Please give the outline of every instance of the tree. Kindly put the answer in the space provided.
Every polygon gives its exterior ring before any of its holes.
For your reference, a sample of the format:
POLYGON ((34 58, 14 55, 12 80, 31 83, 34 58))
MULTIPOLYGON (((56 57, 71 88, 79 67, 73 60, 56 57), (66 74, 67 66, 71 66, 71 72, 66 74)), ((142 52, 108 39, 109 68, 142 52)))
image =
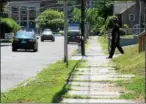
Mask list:
POLYGON ((1 3, 0 1, 0 12, 3 12, 4 10, 4 3, 1 3))
POLYGON ((99 10, 99 15, 103 17, 105 19, 110 15, 114 14, 113 13, 113 5, 114 1, 113 3, 114 0, 96 0, 95 3, 95 8, 98 8, 99 10))
POLYGON ((72 12, 72 21, 75 22, 80 23, 81 21, 81 10, 77 8, 74 8, 72 12))
MULTIPOLYGON (((90 26, 89 27, 89 31, 94 31, 95 32, 99 31, 100 28, 103 24, 104 26, 104 20, 105 22, 104 18, 99 15, 99 10, 96 8, 90 8, 86 10, 86 19, 88 22, 90 26)), ((72 13, 72 21, 74 22, 81 23, 81 10, 77 8, 74 8, 73 12, 72 13)))
POLYGON ((89 30, 93 31, 94 32, 99 32, 100 30, 100 28, 103 24, 104 26, 104 18, 99 15, 99 9, 97 8, 90 8, 89 10, 88 8, 86 12, 87 16, 87 21, 89 22, 90 26, 89 30))
POLYGON ((64 17, 63 12, 60 12, 56 10, 53 10, 49 9, 51 10, 46 10, 39 15, 36 19, 37 26, 43 29, 45 28, 49 28, 53 31, 57 31, 58 28, 62 28, 63 27, 64 19, 63 20, 64 17))

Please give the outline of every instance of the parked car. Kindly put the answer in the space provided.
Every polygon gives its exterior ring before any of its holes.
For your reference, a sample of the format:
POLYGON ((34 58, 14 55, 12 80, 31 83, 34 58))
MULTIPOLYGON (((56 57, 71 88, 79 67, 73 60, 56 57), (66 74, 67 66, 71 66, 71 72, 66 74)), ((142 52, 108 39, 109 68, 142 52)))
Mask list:
POLYGON ((50 29, 46 29, 42 32, 41 39, 42 43, 44 40, 50 40, 55 41, 55 37, 53 33, 50 29))
POLYGON ((39 51, 38 50, 38 39, 37 41, 38 37, 37 38, 33 32, 30 32, 22 30, 17 32, 16 33, 13 39, 12 46, 12 51, 17 51, 17 49, 23 49, 28 50, 26 49, 31 49, 35 52, 39 51))
POLYGON ((79 28, 79 27, 72 26, 74 27, 69 27, 68 30, 68 43, 71 42, 75 42, 80 43, 80 42, 81 38, 80 40, 81 32, 79 28))

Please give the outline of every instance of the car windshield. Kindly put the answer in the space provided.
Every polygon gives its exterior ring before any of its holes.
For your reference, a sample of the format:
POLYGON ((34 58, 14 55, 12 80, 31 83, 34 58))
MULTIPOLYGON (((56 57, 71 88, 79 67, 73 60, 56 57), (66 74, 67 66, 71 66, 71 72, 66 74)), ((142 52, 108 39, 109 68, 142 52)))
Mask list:
POLYGON ((52 34, 52 31, 45 31, 41 34, 49 35, 52 34))
POLYGON ((35 38, 35 35, 33 33, 24 31, 20 31, 16 33, 16 38, 26 38, 24 39, 31 38, 35 38))
POLYGON ((46 29, 43 31, 51 31, 51 29, 46 29))

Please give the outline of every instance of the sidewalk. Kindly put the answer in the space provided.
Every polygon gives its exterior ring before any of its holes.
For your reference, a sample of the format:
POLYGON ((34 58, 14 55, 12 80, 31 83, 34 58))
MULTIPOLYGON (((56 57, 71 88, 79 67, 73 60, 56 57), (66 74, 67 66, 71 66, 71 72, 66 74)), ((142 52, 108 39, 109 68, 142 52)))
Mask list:
POLYGON ((87 61, 85 66, 77 69, 72 74, 71 80, 70 78, 68 83, 71 87, 67 94, 66 94, 64 100, 63 98, 62 103, 117 103, 135 103, 131 100, 119 99, 120 95, 123 93, 125 93, 125 90, 121 88, 117 87, 115 81, 120 80, 130 80, 131 77, 134 77, 134 75, 122 75, 118 73, 114 70, 114 65, 109 64, 110 60, 106 59, 107 55, 106 55, 103 53, 99 43, 97 40, 97 37, 90 37, 89 42, 88 40, 89 45, 87 50, 86 51, 86 56, 82 58, 81 56, 80 55, 74 56, 73 55, 72 60, 77 60, 82 59, 87 61))

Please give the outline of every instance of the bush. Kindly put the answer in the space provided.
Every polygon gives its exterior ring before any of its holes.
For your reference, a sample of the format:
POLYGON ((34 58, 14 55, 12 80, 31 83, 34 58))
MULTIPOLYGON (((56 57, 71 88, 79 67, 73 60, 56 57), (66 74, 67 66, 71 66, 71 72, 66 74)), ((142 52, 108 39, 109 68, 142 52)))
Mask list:
POLYGON ((100 29, 100 35, 106 34, 107 31, 104 24, 100 29))
POLYGON ((0 21, 0 25, 4 26, 2 27, 5 28, 5 33, 10 33, 11 32, 15 33, 17 31, 22 27, 16 23, 12 18, 1 18, 0 21))
POLYGON ((122 29, 120 29, 120 36, 126 35, 125 31, 122 29))
POLYGON ((130 27, 126 24, 124 24, 123 28, 128 28, 130 27))

